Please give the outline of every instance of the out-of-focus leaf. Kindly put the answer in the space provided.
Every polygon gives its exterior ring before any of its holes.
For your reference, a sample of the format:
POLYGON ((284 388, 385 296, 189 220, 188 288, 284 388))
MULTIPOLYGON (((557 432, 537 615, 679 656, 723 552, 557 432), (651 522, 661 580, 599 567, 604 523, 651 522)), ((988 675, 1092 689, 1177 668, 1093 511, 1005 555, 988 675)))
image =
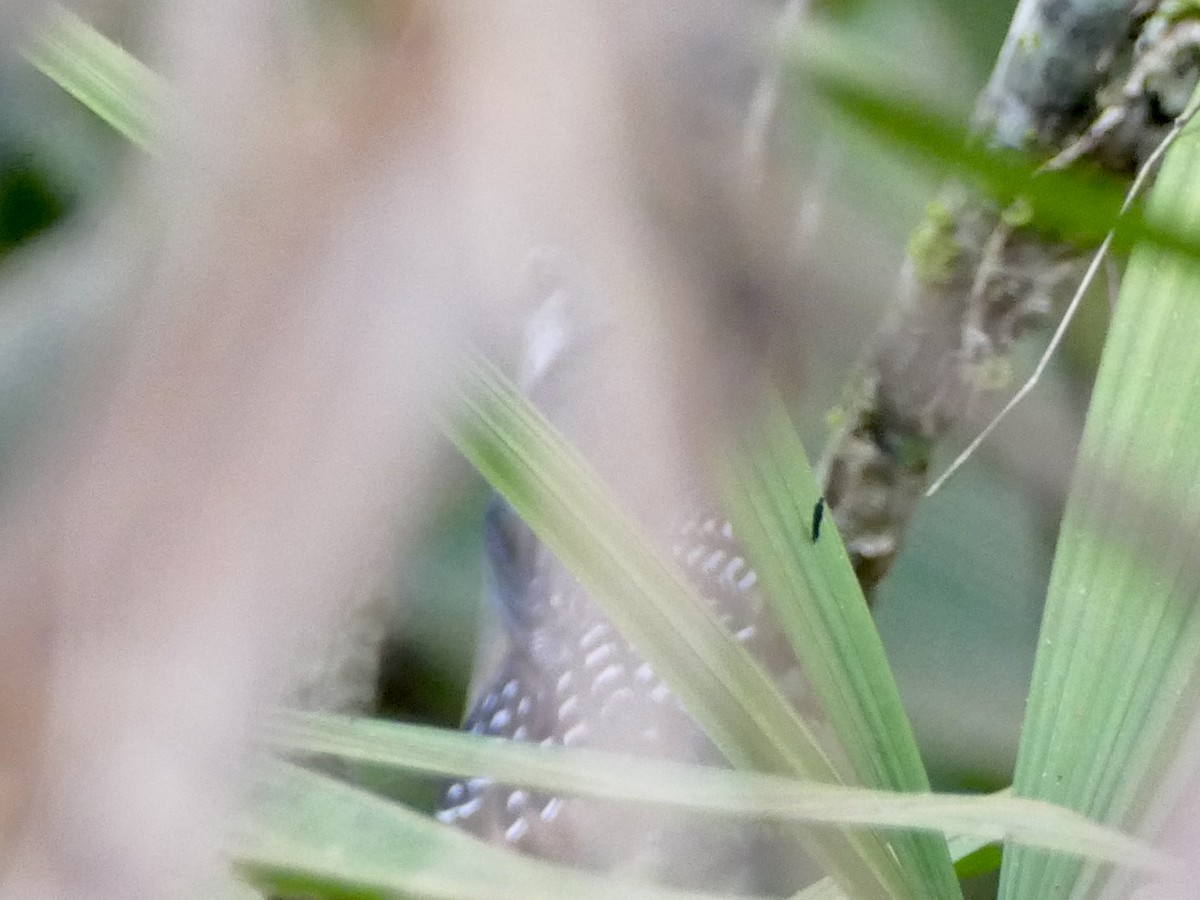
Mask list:
POLYGON ((583 795, 606 800, 667 805, 704 814, 835 824, 871 825, 973 835, 985 843, 1003 838, 1115 863, 1134 861, 1139 867, 1164 872, 1172 863, 1122 834, 1098 827, 1068 810, 999 793, 992 795, 909 794, 821 784, 784 777, 644 759, 591 750, 540 746, 429 727, 311 713, 283 713, 268 723, 265 738, 277 750, 293 753, 327 755, 378 766, 460 778, 477 775, 551 794, 583 795))
POLYGON ((29 62, 117 131, 143 149, 153 151, 156 137, 155 123, 161 108, 165 91, 157 76, 126 51, 102 35, 73 13, 57 5, 52 5, 44 24, 23 52, 29 62))
POLYGON ((230 846, 235 869, 246 881, 276 896, 301 896, 388 900, 403 896, 450 900, 522 900, 571 897, 581 900, 702 900, 713 895, 668 890, 615 878, 606 878, 525 857, 485 843, 420 814, 323 775, 281 761, 265 762, 230 846))
POLYGON ((960 879, 964 879, 994 872, 1000 867, 1002 860, 1002 847, 998 844, 988 844, 957 860, 954 867, 956 874, 960 879))
POLYGON ((806 85, 839 117, 861 133, 945 176, 969 180, 1004 209, 1019 200, 1029 213, 1029 224, 1051 238, 1068 240, 1083 247, 1097 245, 1116 223, 1113 247, 1118 251, 1127 249, 1136 241, 1147 241, 1182 255, 1200 259, 1200 238, 1136 207, 1116 222, 1129 182, 1092 166, 1080 165, 1061 170, 1039 171, 1045 160, 1024 152, 992 148, 979 136, 970 134, 966 127, 949 119, 928 102, 913 101, 911 93, 896 83, 895 69, 888 69, 859 45, 852 53, 826 30, 806 31, 791 56, 806 85))

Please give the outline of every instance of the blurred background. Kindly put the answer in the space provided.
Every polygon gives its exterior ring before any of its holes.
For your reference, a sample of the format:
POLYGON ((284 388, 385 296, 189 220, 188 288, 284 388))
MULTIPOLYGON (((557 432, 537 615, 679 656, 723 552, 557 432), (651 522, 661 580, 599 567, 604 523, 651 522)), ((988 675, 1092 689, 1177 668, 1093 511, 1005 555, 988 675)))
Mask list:
MULTIPOLYGON (((1069 347, 1036 392, 937 497, 921 506, 905 548, 877 595, 876 616, 936 788, 990 790, 1009 782, 1059 514, 1105 320, 1103 302, 1091 304, 1075 325, 1069 347)), ((828 436, 827 417, 868 340, 889 309, 909 233, 938 183, 929 173, 907 168, 867 146, 847 146, 844 137, 812 129, 802 134, 796 164, 814 192, 814 216, 805 223, 805 280, 799 303, 820 306, 796 342, 803 392, 795 401, 810 456, 817 459, 828 436)), ((481 594, 482 514, 489 494, 481 481, 448 445, 439 448, 445 476, 405 548, 396 547, 377 592, 393 612, 379 681, 378 708, 383 715, 450 726, 460 722, 474 655, 481 594)), ((118 190, 131 157, 139 152, 15 54, 0 55, 0 280, 10 278, 23 259, 56 232, 84 222, 118 190)), ((830 1, 813 5, 906 63, 905 76, 929 86, 964 122, 1000 47, 1014 4, 992 0, 929 0, 900 4, 882 0, 830 1)), ((37 414, 37 395, 6 389, 0 415, 0 465, 37 414)), ((137 34, 136 16, 113 15, 101 28, 116 39, 137 34)), ((1032 368, 1041 347, 1025 346, 1014 364, 1017 382, 1032 368)), ((993 411, 983 407, 957 437, 964 444, 993 411)), ((959 449, 944 446, 932 469, 937 473, 959 449)))

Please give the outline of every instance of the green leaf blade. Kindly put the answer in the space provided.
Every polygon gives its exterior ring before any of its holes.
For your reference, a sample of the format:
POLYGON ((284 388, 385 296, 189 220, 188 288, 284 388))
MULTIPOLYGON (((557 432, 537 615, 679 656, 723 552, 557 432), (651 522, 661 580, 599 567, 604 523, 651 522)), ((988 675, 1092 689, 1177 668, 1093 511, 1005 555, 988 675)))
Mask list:
POLYGON ((1127 250, 1137 241, 1149 242, 1179 254, 1200 259, 1200 239, 1194 232, 1135 207, 1117 221, 1128 187, 1128 179, 1084 163, 1058 170, 1044 170, 1045 157, 1033 152, 989 145, 928 101, 912 100, 913 90, 896 82, 895 69, 866 48, 852 44, 856 65, 848 65, 842 57, 851 51, 844 48, 840 56, 824 46, 829 37, 819 30, 803 35, 791 59, 837 128, 846 133, 848 143, 866 138, 891 153, 909 159, 942 178, 962 179, 1003 209, 1018 201, 1028 213, 1026 224, 1048 240, 1063 240, 1082 248, 1099 244, 1116 221, 1113 249, 1127 250))
POLYGON ((376 766, 458 778, 480 775, 552 795, 575 795, 628 803, 664 805, 700 814, 839 825, 850 824, 968 834, 985 843, 1007 836, 1018 842, 1109 862, 1130 859, 1151 872, 1169 869, 1168 861, 1121 834, 1094 825, 1066 809, 1011 797, 1005 792, 993 795, 911 794, 815 783, 787 777, 640 758, 594 750, 534 745, 428 727, 315 713, 289 712, 278 715, 267 724, 265 741, 279 752, 307 755, 327 755, 376 766))
POLYGON ((123 136, 144 150, 152 151, 156 148, 158 117, 162 109, 164 89, 156 75, 126 51, 102 35, 72 12, 54 4, 41 30, 23 53, 30 63, 123 136))
MULTIPOLYGON (((772 397, 729 457, 727 500, 736 528, 760 576, 771 604, 861 781, 870 787, 900 791, 929 792, 929 781, 872 617, 834 524, 830 522, 814 535, 815 506, 821 495, 802 446, 781 404, 772 397)), ((961 897, 944 839, 928 834, 900 836, 892 843, 914 887, 931 897, 961 897)))
MULTIPOLYGON (((464 360, 459 399, 466 414, 466 425, 447 429, 461 450, 580 581, 621 633, 633 642, 722 752, 739 768, 798 775, 832 784, 840 777, 815 738, 755 661, 702 604, 682 572, 655 550, 650 539, 628 519, 582 461, 517 391, 483 361, 473 357, 464 360)), ((806 841, 811 853, 856 896, 868 897, 916 897, 886 839, 878 833, 851 830, 809 836, 806 841)))
POLYGON ((598 876, 525 857, 489 845, 420 814, 325 776, 285 762, 269 761, 259 774, 232 843, 233 865, 245 880, 277 896, 312 896, 388 900, 398 897, 443 898, 447 900, 556 900, 566 895, 587 900, 703 900, 713 895, 663 889, 626 880, 598 876))
MULTIPOLYGON (((1200 263, 1157 246, 1144 245, 1132 256, 1103 355, 1056 555, 1014 784, 1018 795, 1050 800, 1080 811, 1105 824, 1130 828, 1140 816, 1174 738, 1195 710, 1186 701, 1200 675, 1200 577, 1194 561, 1200 516, 1200 363, 1194 336, 1200 332, 1200 263)), ((1151 196, 1149 214, 1174 232, 1196 234, 1200 227, 1200 145, 1190 128, 1168 155, 1151 196)), ((1106 876, 1098 867, 1026 850, 1013 850, 1003 867, 1002 898, 1083 896, 1106 876)))

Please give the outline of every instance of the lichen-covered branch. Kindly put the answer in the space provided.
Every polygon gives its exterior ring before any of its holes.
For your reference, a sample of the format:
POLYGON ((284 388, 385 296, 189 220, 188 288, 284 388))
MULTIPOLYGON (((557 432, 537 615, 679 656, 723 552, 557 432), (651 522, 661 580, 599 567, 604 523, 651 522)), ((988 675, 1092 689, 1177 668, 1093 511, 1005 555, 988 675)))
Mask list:
POLYGON ((1045 242, 976 192, 952 183, 930 205, 910 244, 910 263, 902 277, 900 308, 878 335, 867 363, 854 378, 826 470, 825 496, 835 515, 865 593, 885 575, 898 550, 904 530, 927 485, 929 460, 934 445, 964 416, 971 402, 986 392, 1006 387, 1011 381, 1007 358, 1014 343, 1028 330, 1046 323, 1056 297, 1075 271, 1073 247, 1045 242))
POLYGON ((1138 14, 1147 4, 1138 0, 1024 0, 1019 4, 993 74, 979 102, 976 115, 977 130, 998 146, 1013 148, 1051 147, 1094 119, 1094 96, 1111 64, 1131 45, 1138 14))
MULTIPOLYGON (((1008 356, 1015 342, 1029 330, 1044 326, 1074 272, 1081 247, 1041 239, 1018 204, 1004 210, 973 188, 956 182, 943 188, 912 237, 894 314, 878 334, 863 367, 853 379, 824 467, 826 495, 867 596, 890 568, 912 514, 927 485, 930 455, 935 445, 965 414, 972 401, 1009 384, 1008 356)), ((974 127, 980 139, 996 147, 1036 151, 1051 158, 1076 142, 1105 111, 1106 104, 1124 108, 1134 102, 1126 90, 1112 88, 1130 83, 1130 73, 1165 33, 1163 10, 1127 0, 1027 0, 1021 3, 991 79, 978 104, 974 127)), ((1114 142, 1095 140, 1086 154, 1120 172, 1131 172, 1139 143, 1126 139, 1121 153, 1111 153, 1114 142)), ((1133 117, 1138 134, 1162 125, 1149 114, 1133 117)), ((1177 74, 1195 81, 1193 70, 1177 74)))

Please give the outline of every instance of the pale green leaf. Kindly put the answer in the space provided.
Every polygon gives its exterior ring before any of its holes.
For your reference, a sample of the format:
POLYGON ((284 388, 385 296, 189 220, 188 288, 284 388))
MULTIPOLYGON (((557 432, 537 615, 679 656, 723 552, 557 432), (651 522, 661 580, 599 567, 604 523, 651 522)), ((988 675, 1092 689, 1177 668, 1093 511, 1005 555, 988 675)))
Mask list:
MULTIPOLYGON (((870 787, 916 792, 929 791, 929 782, 874 622, 831 516, 816 517, 821 493, 801 444, 780 402, 771 396, 741 430, 740 445, 729 454, 726 499, 736 528, 760 577, 773 608, 862 783, 870 787)), ((892 842, 907 872, 918 873, 928 897, 960 895, 944 839, 933 835, 912 835, 892 842)))
POLYGON ((577 900, 700 900, 711 895, 662 889, 615 878, 606 878, 522 856, 482 842, 460 831, 329 777, 283 762, 266 760, 233 836, 230 853, 235 868, 245 880, 277 896, 304 896, 370 898, 418 897, 451 900, 519 900, 573 898, 577 900))
POLYGON ((153 150, 156 136, 156 118, 161 110, 165 91, 157 76, 126 51, 102 35, 73 13, 57 5, 53 5, 40 29, 24 51, 25 58, 43 73, 125 137, 145 150, 153 150))
MULTIPOLYGON (((840 779, 812 734, 744 647, 726 632, 673 563, 655 550, 652 541, 621 509, 578 454, 569 448, 540 414, 500 374, 475 356, 462 363, 460 398, 464 415, 461 426, 448 429, 461 450, 587 589, 615 626, 636 646, 729 760, 738 768, 790 774, 830 783, 840 779)), ((808 837, 809 850, 842 883, 864 897, 917 897, 886 840, 877 834, 852 831, 808 837)))
POLYGON ((282 712, 267 723, 264 739, 277 750, 308 755, 330 755, 363 763, 458 778, 478 775, 550 794, 578 795, 613 801, 665 805, 702 814, 843 825, 867 825, 969 835, 985 843, 1004 839, 1110 862, 1133 861, 1142 868, 1165 872, 1172 862, 1123 835, 1097 826, 1071 811, 1040 802, 1014 798, 1004 792, 992 795, 908 794, 802 781, 787 777, 644 759, 592 750, 522 743, 423 726, 315 713, 282 712))
MULTIPOLYGON (((1056 553, 1014 783, 1016 794, 1048 800, 1079 810, 1100 823, 1131 829, 1195 707, 1192 700, 1200 670, 1200 579, 1195 562, 1200 530, 1200 319, 1200 263, 1155 246, 1141 246, 1130 261, 1102 359, 1056 553)), ((1092 895, 1104 871, 1073 858, 1017 848, 1005 854, 1001 895, 1008 900, 1092 895)), ((1185 131, 1166 158, 1149 201, 1148 214, 1177 233, 1200 234, 1200 141, 1194 126, 1185 131)))

